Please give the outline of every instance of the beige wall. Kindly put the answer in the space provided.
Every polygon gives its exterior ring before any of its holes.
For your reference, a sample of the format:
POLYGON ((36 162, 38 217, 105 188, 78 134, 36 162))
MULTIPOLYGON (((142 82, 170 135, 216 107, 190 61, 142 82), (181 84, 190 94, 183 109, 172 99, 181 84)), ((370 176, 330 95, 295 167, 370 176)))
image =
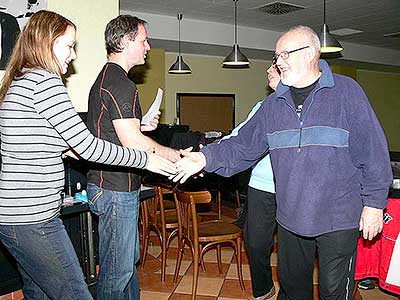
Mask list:
MULTIPOLYGON (((157 93, 158 88, 162 88, 165 94, 165 51, 162 49, 152 49, 148 52, 145 65, 141 66, 134 67, 129 74, 129 75, 133 80, 136 84, 139 92, 140 101, 143 113, 144 115, 152 103, 157 93)), ((161 118, 161 122, 165 124, 165 99, 162 104, 160 109, 162 113, 161 118)))
POLYGON ((375 71, 359 70, 357 72, 357 80, 364 89, 369 98, 372 105, 385 131, 386 136, 388 140, 390 151, 400 151, 400 74, 379 72, 375 71))
POLYGON ((99 72, 106 60, 106 53, 104 43, 104 30, 107 22, 119 14, 119 0, 112 0, 80 1, 56 0, 49 0, 48 9, 59 13, 71 20, 77 27, 77 43, 76 48, 77 54, 77 58, 73 63, 74 73, 67 78, 67 86, 69 94, 77 111, 87 111, 87 104, 89 91, 99 72))
POLYGON ((338 65, 334 65, 332 64, 330 65, 332 72, 339 74, 340 74, 351 77, 352 78, 355 80, 357 79, 357 71, 356 67, 350 66, 338 65))
POLYGON ((167 53, 165 56, 165 68, 166 72, 165 76, 166 94, 164 99, 165 103, 165 119, 167 123, 172 123, 176 115, 176 93, 227 93, 236 95, 235 104, 235 123, 237 124, 245 118, 255 103, 264 98, 267 93, 266 90, 267 79, 266 74, 266 67, 271 63, 266 61, 258 61, 252 60, 251 65, 249 69, 239 69, 235 70, 222 68, 222 57, 213 57, 189 55, 185 54, 184 57, 185 62, 189 65, 192 71, 192 75, 176 75, 168 74, 167 71, 172 64, 176 59, 176 54, 171 54, 167 53))

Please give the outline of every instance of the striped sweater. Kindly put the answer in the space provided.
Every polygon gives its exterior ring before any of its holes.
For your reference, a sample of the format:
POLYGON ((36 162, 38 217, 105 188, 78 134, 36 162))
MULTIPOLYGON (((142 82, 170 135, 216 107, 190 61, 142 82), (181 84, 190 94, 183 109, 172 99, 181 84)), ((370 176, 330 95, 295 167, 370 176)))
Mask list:
POLYGON ((40 223, 45 222, 59 215, 61 200, 60 194, 64 186, 64 168, 61 156, 62 152, 71 148, 84 159, 98 163, 140 168, 144 168, 147 164, 147 156, 145 152, 128 149, 96 138, 91 134, 75 111, 63 82, 57 75, 43 70, 32 70, 22 77, 14 80, 9 89, 3 104, 0 108, 0 130, 2 165, 0 176, 0 224, 6 225, 11 224, 15 225, 40 223))

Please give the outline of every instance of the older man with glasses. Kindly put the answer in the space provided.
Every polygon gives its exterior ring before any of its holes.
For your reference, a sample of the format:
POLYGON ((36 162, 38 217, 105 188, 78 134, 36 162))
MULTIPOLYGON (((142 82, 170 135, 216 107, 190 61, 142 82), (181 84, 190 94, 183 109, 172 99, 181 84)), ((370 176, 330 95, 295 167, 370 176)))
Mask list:
POLYGON ((281 81, 275 93, 269 96, 249 122, 242 128, 237 136, 205 147, 199 152, 182 152, 186 156, 176 163, 179 174, 173 179, 183 181, 203 168, 207 171, 229 176, 247 168, 255 163, 260 156, 269 150, 275 179, 278 231, 278 265, 280 285, 278 300, 313 300, 313 274, 315 255, 318 254, 320 299, 338 300, 351 299, 354 285, 354 268, 359 230, 365 239, 371 240, 383 228, 383 210, 387 203, 387 196, 392 177, 388 148, 384 133, 361 87, 350 78, 332 73, 325 61, 320 60, 320 42, 315 32, 308 27, 298 26, 283 34, 276 44, 276 63, 281 73, 281 81))

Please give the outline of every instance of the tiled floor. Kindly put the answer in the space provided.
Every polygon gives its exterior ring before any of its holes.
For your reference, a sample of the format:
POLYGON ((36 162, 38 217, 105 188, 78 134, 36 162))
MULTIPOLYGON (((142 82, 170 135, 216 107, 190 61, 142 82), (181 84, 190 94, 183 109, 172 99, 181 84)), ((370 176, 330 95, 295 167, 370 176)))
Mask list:
MULTIPOLYGON (((155 236, 151 238, 152 244, 149 248, 149 253, 146 264, 144 269, 139 269, 139 276, 141 288, 141 300, 183 300, 190 299, 191 294, 192 272, 190 251, 185 251, 185 256, 181 268, 178 280, 176 284, 172 283, 174 273, 177 250, 176 240, 173 242, 168 253, 166 283, 160 283, 160 262, 159 260, 161 252, 157 238, 155 236)), ((243 274, 246 290, 242 292, 237 278, 236 263, 233 255, 233 251, 229 248, 224 248, 222 254, 223 274, 219 274, 216 262, 216 254, 215 250, 211 250, 205 255, 206 267, 205 273, 200 268, 199 280, 196 300, 232 300, 247 299, 252 295, 251 284, 251 280, 246 252, 243 249, 243 274)), ((364 300, 389 300, 398 299, 396 296, 390 295, 377 288, 373 290, 361 291, 360 292, 364 300)), ((277 290, 279 287, 277 276, 277 247, 275 246, 271 258, 271 263, 273 271, 273 277, 277 290)), ((235 215, 235 210, 228 207, 223 207, 223 217, 229 221, 234 221, 235 215)), ((318 299, 318 281, 317 270, 315 270, 315 299, 318 299)), ((212 212, 203 214, 207 218, 216 218, 216 214, 212 212)))
MULTIPOLYGON (((190 300, 191 292, 192 272, 190 251, 185 252, 185 256, 181 266, 180 275, 176 284, 172 282, 174 273, 177 250, 176 239, 172 244, 168 252, 168 256, 166 274, 166 282, 160 283, 160 247, 157 239, 154 235, 151 239, 152 245, 149 246, 148 255, 144 269, 139 269, 139 275, 141 290, 141 300, 190 300)), ((210 250, 205 256, 206 272, 200 271, 196 300, 234 300, 247 299, 252 295, 251 286, 251 280, 246 252, 243 249, 243 274, 246 290, 242 292, 240 288, 237 276, 236 265, 232 250, 228 248, 224 248, 222 252, 223 274, 219 274, 214 250, 210 250)), ((386 293, 378 288, 373 289, 375 290, 361 291, 360 292, 364 300, 391 300, 400 299, 395 296, 386 293)), ((277 290, 279 287, 277 276, 277 245, 275 245, 271 258, 271 263, 273 271, 273 277, 277 290)), ((6 295, 0 296, 0 300, 21 300, 24 298, 20 290, 6 295)), ((235 215, 235 210, 228 207, 223 207, 222 213, 224 218, 229 221, 234 221, 235 215)), ((316 269, 315 276, 315 299, 318 299, 318 278, 316 269)), ((205 212, 203 218, 216 218, 216 213, 212 212, 205 212)))

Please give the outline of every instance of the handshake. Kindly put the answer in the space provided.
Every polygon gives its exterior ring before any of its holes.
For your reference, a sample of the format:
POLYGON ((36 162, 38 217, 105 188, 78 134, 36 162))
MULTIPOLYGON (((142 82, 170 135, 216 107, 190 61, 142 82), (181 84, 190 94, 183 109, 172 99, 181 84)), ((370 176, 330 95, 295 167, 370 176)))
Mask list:
POLYGON ((165 148, 159 153, 153 153, 156 151, 151 151, 148 155, 148 163, 146 169, 152 172, 161 174, 176 182, 184 183, 189 177, 200 172, 204 168, 206 164, 206 159, 203 153, 199 152, 191 152, 192 147, 182 150, 176 150, 169 148, 165 148))

